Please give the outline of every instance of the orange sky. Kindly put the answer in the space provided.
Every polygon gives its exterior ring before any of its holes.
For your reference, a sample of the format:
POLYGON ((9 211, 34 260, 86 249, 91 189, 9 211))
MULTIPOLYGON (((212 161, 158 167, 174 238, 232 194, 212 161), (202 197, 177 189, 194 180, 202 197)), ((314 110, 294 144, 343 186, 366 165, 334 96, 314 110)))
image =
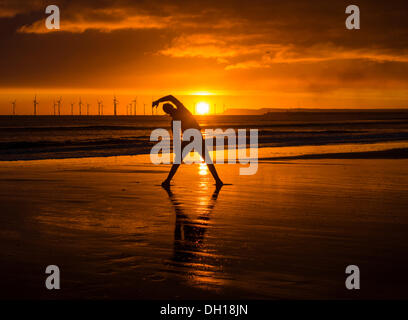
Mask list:
POLYGON ((40 110, 47 114, 52 113, 52 101, 62 94, 64 103, 75 102, 81 97, 96 108, 96 99, 103 99, 111 109, 113 94, 118 95, 120 113, 126 113, 126 105, 137 95, 141 103, 151 104, 151 98, 170 93, 176 95, 192 107, 199 99, 192 93, 207 92, 212 94, 199 98, 211 104, 226 105, 230 108, 286 108, 297 107, 320 108, 391 108, 408 107, 408 37, 407 6, 405 1, 357 1, 361 11, 361 29, 350 31, 345 28, 345 8, 350 3, 343 1, 252 1, 244 4, 232 1, 55 1, 61 10, 61 30, 49 32, 44 26, 45 6, 43 1, 27 1, 5 0, 0 3, 1 50, 0 55, 0 113, 5 114, 11 111, 10 101, 17 99, 20 113, 31 113, 33 95, 38 94, 40 110))

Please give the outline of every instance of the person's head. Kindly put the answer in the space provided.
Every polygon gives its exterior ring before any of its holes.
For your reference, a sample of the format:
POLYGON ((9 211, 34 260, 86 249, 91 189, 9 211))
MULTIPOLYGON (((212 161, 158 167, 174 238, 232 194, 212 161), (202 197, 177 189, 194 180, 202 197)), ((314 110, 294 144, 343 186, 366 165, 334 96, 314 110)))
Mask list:
POLYGON ((173 105, 169 103, 165 103, 163 106, 163 111, 171 116, 173 115, 176 110, 173 105))

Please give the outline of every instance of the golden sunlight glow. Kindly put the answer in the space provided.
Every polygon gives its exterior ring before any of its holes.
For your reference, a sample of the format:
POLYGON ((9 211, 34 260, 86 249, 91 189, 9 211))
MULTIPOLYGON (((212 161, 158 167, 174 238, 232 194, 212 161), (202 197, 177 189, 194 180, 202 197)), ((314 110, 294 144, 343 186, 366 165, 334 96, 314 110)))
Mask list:
POLYGON ((209 104, 205 102, 199 102, 198 104, 197 102, 196 108, 196 112, 201 115, 208 114, 209 112, 209 108, 210 110, 209 104))
POLYGON ((200 163, 199 166, 199 175, 207 175, 208 173, 208 168, 206 163, 200 163))
POLYGON ((204 96, 214 95, 213 94, 213 93, 206 91, 197 91, 199 92, 195 92, 191 93, 191 95, 204 96))

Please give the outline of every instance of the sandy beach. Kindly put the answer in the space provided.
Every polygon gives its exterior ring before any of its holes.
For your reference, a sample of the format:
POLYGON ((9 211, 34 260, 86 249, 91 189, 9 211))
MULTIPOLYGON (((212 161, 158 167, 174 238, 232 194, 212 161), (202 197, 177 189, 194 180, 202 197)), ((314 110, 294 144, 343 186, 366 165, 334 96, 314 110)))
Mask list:
POLYGON ((216 189, 205 165, 182 165, 168 192, 159 185, 169 170, 169 165, 153 166, 146 155, 98 158, 2 162, 0 168, 0 244, 1 298, 82 299, 108 298, 147 299, 324 299, 407 298, 408 278, 406 274, 408 244, 407 240, 408 220, 406 213, 408 193, 408 159, 346 159, 276 160, 260 159, 257 175, 241 177, 238 173, 240 165, 217 165, 218 172, 229 185, 216 189), (345 287, 345 267, 352 264, 358 265, 361 272, 361 291, 348 291, 345 287), (61 272, 61 290, 47 291, 44 286, 46 265, 58 265, 61 272))

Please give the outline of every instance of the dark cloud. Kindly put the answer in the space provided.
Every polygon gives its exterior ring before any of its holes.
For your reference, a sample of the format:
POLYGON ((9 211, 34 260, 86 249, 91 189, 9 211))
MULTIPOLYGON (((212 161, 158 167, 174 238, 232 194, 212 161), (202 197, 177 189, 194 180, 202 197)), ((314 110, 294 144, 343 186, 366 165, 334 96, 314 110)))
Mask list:
POLYGON ((2 73, 0 87, 130 87, 143 88, 156 85, 181 86, 188 81, 188 85, 203 86, 216 83, 226 88, 238 90, 240 86, 259 88, 266 90, 290 90, 327 91, 342 87, 377 88, 384 84, 401 88, 407 85, 408 41, 407 1, 357 1, 361 11, 361 29, 352 31, 345 29, 345 9, 350 1, 263 1, 255 0, 244 2, 228 1, 59 1, 55 3, 61 7, 61 31, 48 32, 44 27, 45 1, 6 1, 0 3, 0 25, 1 39, 0 66, 2 73))

